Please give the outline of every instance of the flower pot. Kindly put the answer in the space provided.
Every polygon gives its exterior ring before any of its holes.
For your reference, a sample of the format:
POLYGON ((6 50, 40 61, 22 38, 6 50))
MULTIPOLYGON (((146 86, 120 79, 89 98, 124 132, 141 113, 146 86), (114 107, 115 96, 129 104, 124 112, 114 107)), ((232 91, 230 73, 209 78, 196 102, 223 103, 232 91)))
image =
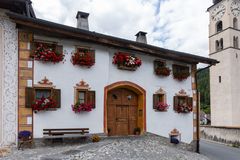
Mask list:
POLYGON ((118 67, 118 69, 127 70, 132 71, 134 71, 138 68, 135 66, 126 66, 122 64, 119 64, 118 67))

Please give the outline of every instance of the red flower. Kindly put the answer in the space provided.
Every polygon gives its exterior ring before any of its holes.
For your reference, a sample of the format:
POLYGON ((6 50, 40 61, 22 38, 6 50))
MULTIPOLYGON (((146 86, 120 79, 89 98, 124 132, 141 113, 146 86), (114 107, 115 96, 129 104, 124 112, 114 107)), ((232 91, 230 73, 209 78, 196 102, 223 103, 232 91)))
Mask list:
POLYGON ((56 101, 49 97, 50 98, 45 98, 43 97, 39 100, 35 100, 33 104, 32 103, 32 108, 34 111, 38 111, 45 110, 51 108, 56 108, 57 106, 57 105, 56 101))
POLYGON ((128 53, 119 52, 115 54, 112 61, 113 64, 122 65, 129 67, 134 67, 138 66, 139 67, 142 63, 141 59, 137 57, 129 55, 128 53))
POLYGON ((72 64, 75 65, 85 66, 90 67, 94 65, 95 64, 94 53, 93 51, 87 50, 81 51, 81 50, 77 52, 72 55, 71 60, 72 64))
POLYGON ((171 71, 168 67, 159 67, 155 69, 155 73, 158 75, 165 76, 169 76, 171 71))
POLYGON ((52 45, 42 44, 43 43, 38 43, 36 49, 31 55, 31 57, 35 59, 36 60, 43 61, 47 62, 45 61, 50 61, 54 63, 59 63, 57 62, 63 61, 64 57, 64 54, 62 53, 58 53, 55 51, 56 47, 57 46, 52 45))
POLYGON ((72 110, 76 113, 84 112, 88 112, 92 111, 93 106, 91 104, 81 103, 78 102, 74 105, 72 105, 72 110))
POLYGON ((177 112, 180 113, 187 113, 192 112, 193 109, 192 106, 188 106, 180 105, 175 107, 177 112))
POLYGON ((159 102, 155 107, 156 110, 161 111, 167 111, 169 106, 168 104, 161 102, 159 102))

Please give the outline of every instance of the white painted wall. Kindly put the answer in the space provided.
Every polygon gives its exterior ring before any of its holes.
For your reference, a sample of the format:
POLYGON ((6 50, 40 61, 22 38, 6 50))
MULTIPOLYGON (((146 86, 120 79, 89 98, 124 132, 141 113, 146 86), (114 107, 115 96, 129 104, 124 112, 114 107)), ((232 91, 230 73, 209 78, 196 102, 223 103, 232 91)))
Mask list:
MULTIPOLYGON (((178 114, 173 111, 173 96, 182 89, 185 89, 190 96, 192 96, 191 83, 191 77, 181 83, 172 78, 172 75, 166 78, 161 78, 155 75, 153 71, 153 62, 155 58, 141 54, 133 53, 142 58, 143 64, 135 71, 118 70, 116 66, 112 64, 112 57, 117 50, 105 47, 73 41, 54 39, 54 41, 57 41, 62 44, 66 54, 65 58, 67 62, 56 64, 48 64, 35 61, 34 66, 34 85, 45 76, 56 85, 57 88, 61 89, 61 96, 62 100, 61 104, 61 108, 56 111, 39 112, 34 115, 34 137, 38 138, 42 137, 42 130, 45 128, 68 128, 72 127, 76 128, 81 127, 89 127, 91 133, 98 133, 103 132, 104 112, 104 87, 118 81, 130 81, 140 86, 146 90, 146 104, 147 112, 146 110, 147 122, 147 132, 151 132, 163 136, 168 137, 169 132, 175 128, 177 128, 182 134, 182 141, 189 143, 193 140, 193 113, 185 114, 178 114), (82 79, 90 85, 91 89, 96 91, 96 109, 89 113, 75 114, 71 109, 71 105, 74 101, 74 91, 73 87, 82 79), (71 54, 74 50, 75 45, 90 46, 96 50, 96 62, 94 66, 90 68, 85 68, 77 66, 73 66, 70 61, 71 54), (171 105, 168 112, 155 112, 152 108, 152 96, 161 86, 167 93, 167 103, 171 105)), ((52 40, 52 39, 44 37, 35 37, 38 39, 52 40)), ((173 61, 167 61, 167 65, 171 68, 173 61)))

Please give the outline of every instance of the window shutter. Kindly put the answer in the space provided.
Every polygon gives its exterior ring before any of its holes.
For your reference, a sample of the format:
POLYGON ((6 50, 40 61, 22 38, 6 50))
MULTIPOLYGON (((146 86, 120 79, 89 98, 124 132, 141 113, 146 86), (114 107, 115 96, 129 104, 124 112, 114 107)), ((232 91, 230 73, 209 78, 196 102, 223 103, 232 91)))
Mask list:
POLYGON ((187 105, 193 107, 193 98, 192 97, 188 97, 187 100, 187 105))
POLYGON ((95 107, 96 109, 95 100, 95 91, 88 91, 87 94, 87 102, 88 104, 92 104, 94 109, 95 107))
POLYGON ((61 90, 59 89, 53 89, 53 94, 52 98, 56 101, 57 105, 56 109, 57 108, 61 108, 61 90))
POLYGON ((156 109, 156 107, 159 101, 159 95, 157 94, 153 94, 153 109, 156 109))
POLYGON ((30 57, 33 58, 34 52, 35 52, 37 47, 35 42, 32 42, 30 45, 30 57))
POLYGON ((25 107, 28 108, 32 108, 32 104, 35 98, 34 95, 34 89, 31 87, 26 87, 25 92, 25 107))
POLYGON ((174 96, 174 106, 173 107, 175 111, 177 111, 178 103, 178 96, 174 96))
POLYGON ((63 46, 61 45, 56 45, 56 51, 55 49, 56 53, 63 53, 63 46))

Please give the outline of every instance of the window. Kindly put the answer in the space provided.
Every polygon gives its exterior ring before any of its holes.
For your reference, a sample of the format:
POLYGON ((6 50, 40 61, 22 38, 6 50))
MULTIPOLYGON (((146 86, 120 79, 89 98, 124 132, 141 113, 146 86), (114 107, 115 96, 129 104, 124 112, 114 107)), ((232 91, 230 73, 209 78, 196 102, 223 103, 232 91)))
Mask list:
POLYGON ((219 76, 219 83, 221 83, 221 76, 219 76))
POLYGON ((190 98, 184 90, 180 90, 182 91, 178 91, 180 92, 175 95, 177 96, 174 96, 174 110, 179 113, 188 113, 192 111, 193 107, 193 100, 191 96, 190 98))
POLYGON ((220 47, 219 45, 221 51, 223 48, 223 38, 221 38, 220 41, 220 47))
POLYGON ((233 38, 233 47, 235 48, 239 48, 238 45, 238 38, 239 37, 235 36, 233 38))
POLYGON ((78 102, 81 103, 85 103, 86 101, 86 92, 84 91, 78 91, 78 102))
POLYGON ((160 111, 167 111, 168 107, 168 105, 166 103, 166 93, 161 87, 159 90, 154 93, 156 94, 153 94, 153 109, 160 111))
POLYGON ((25 107, 28 108, 32 108, 33 103, 36 103, 37 105, 37 101, 43 99, 41 98, 52 100, 55 102, 54 107, 55 108, 60 108, 61 106, 61 91, 60 89, 56 89, 54 85, 53 87, 52 81, 51 83, 46 77, 33 87, 26 87, 25 94, 25 99, 26 103, 25 107))
POLYGON ((92 108, 95 108, 95 91, 90 90, 90 88, 88 84, 82 80, 83 81, 78 82, 74 88, 74 92, 75 96, 74 100, 74 104, 79 104, 77 103, 84 104, 88 104, 92 105, 92 108))
POLYGON ((217 22, 216 27, 216 32, 219 32, 223 30, 223 26, 222 21, 218 21, 220 22, 217 22))
POLYGON ((39 99, 38 100, 42 98, 47 98, 51 97, 51 89, 35 89, 35 99, 39 99))
POLYGON ((233 27, 234 29, 238 29, 238 19, 235 17, 233 20, 233 27))
POLYGON ((219 51, 219 41, 217 40, 216 39, 215 46, 216 51, 219 51))

